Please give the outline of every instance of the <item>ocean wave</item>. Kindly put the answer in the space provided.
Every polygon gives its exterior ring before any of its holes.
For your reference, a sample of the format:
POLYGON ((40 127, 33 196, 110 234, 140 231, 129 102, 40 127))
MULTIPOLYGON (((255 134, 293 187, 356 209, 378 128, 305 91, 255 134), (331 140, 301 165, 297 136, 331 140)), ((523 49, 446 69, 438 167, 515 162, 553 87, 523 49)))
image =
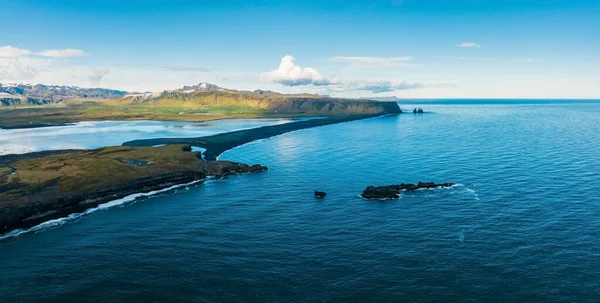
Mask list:
POLYGON ((468 188, 466 188, 467 191, 472 194, 477 201, 481 200, 480 199, 478 195, 475 190, 468 188))
POLYGON ((71 214, 66 217, 50 220, 27 229, 21 229, 15 230, 0 236, 0 241, 11 238, 17 237, 24 234, 40 231, 61 226, 65 224, 77 221, 82 217, 93 213, 102 210, 132 202, 141 197, 147 197, 181 188, 186 188, 204 181, 205 180, 198 180, 190 183, 176 185, 166 188, 145 193, 140 193, 132 194, 128 196, 101 204, 93 208, 91 208, 81 213, 77 213, 71 214))

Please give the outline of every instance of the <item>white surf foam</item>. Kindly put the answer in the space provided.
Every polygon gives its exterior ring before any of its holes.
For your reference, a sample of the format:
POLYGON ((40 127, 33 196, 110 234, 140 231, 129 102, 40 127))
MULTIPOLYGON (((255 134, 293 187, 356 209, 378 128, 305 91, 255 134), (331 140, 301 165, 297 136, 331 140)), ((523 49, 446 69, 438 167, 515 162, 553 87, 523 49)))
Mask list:
POLYGON ((398 195, 400 196, 397 198, 380 198, 368 199, 364 197, 360 194, 357 195, 357 196, 362 199, 368 201, 376 200, 380 201, 384 201, 397 200, 402 199, 402 195, 398 195))
POLYGON ((468 188, 465 189, 472 194, 477 201, 481 200, 480 199, 478 195, 475 190, 468 188))
POLYGON ((464 230, 463 228, 459 233, 458 235, 458 239, 460 242, 464 242, 465 239, 464 230))
POLYGON ((129 202, 132 202, 141 197, 147 197, 177 189, 191 186, 204 181, 205 180, 199 180, 189 183, 176 185, 166 188, 145 193, 140 193, 132 194, 123 198, 101 204, 94 208, 89 209, 81 213, 77 213, 71 214, 66 217, 56 219, 47 221, 33 227, 26 229, 21 229, 15 230, 0 236, 0 241, 10 238, 17 237, 24 234, 39 231, 64 225, 65 224, 76 221, 82 217, 100 210, 104 210, 115 206, 122 205, 129 202))
POLYGON ((402 192, 406 192, 423 191, 430 191, 442 189, 451 189, 457 187, 461 187, 465 185, 461 184, 453 184, 455 185, 447 186, 440 186, 432 188, 421 188, 414 190, 408 190, 404 189, 400 191, 402 192))
POLYGON ((200 152, 204 153, 206 150, 206 148, 196 146, 192 146, 192 152, 200 152))

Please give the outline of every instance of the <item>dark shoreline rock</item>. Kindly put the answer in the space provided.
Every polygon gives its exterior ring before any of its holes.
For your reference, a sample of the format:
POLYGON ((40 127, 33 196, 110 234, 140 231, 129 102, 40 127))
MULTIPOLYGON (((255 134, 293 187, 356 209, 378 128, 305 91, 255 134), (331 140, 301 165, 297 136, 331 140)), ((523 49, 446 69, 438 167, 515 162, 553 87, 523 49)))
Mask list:
POLYGON ((384 186, 369 186, 365 189, 361 195, 363 198, 370 199, 398 199, 401 191, 412 191, 422 189, 430 189, 451 187, 455 185, 455 183, 444 183, 424 182, 420 182, 417 184, 400 184, 384 186))
POLYGON ((268 167, 257 164, 250 166, 246 164, 233 162, 229 162, 226 166, 219 165, 218 169, 212 174, 216 177, 221 178, 225 177, 229 175, 242 174, 262 172, 268 170, 268 167))

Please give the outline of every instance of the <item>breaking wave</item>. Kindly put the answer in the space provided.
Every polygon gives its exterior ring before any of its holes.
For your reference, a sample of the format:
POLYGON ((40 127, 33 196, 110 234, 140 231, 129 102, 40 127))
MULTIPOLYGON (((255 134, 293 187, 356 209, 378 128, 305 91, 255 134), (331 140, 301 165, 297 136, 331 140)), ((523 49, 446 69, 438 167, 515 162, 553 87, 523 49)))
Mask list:
POLYGON ((128 196, 105 203, 99 205, 94 208, 91 208, 81 213, 77 213, 71 214, 66 217, 50 220, 27 229, 21 229, 15 230, 0 236, 0 241, 11 238, 17 237, 21 235, 33 232, 36 232, 56 227, 79 220, 83 216, 102 210, 132 202, 141 197, 148 197, 180 188, 186 188, 204 181, 205 180, 198 180, 190 183, 176 185, 166 188, 145 193, 140 193, 132 194, 128 196))

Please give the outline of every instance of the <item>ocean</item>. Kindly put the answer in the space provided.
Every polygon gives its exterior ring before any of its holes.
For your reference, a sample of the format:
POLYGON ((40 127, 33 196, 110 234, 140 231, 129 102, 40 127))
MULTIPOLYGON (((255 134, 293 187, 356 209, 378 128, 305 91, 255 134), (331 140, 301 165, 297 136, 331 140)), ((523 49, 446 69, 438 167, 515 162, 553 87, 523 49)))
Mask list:
MULTIPOLYGON (((488 102, 443 101, 400 104, 406 110, 422 106, 426 114, 387 116, 297 131, 239 147, 222 154, 221 159, 269 166, 268 173, 232 176, 116 203, 90 213, 55 222, 40 229, 0 240, 0 302, 456 302, 599 302, 600 290, 600 102, 552 101, 534 103, 511 100, 488 102), (369 201, 358 196, 368 185, 382 185, 422 181, 455 182, 457 187, 402 193, 399 200, 369 201), (314 190, 327 191, 326 199, 314 199, 314 190)), ((87 147, 86 140, 77 141, 87 147)))

